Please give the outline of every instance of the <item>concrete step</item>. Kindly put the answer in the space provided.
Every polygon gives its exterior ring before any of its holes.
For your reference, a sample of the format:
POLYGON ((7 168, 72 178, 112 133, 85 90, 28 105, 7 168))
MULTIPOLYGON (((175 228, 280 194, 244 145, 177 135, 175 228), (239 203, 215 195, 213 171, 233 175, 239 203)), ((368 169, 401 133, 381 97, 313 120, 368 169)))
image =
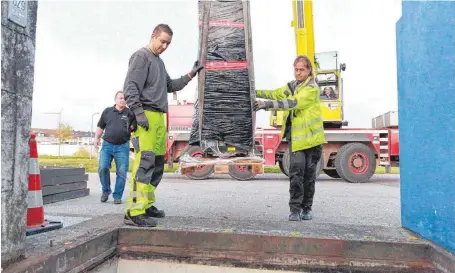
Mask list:
MULTIPOLYGON (((133 261, 138 260, 164 263, 164 268, 175 268, 175 264, 185 264, 179 269, 190 268, 200 269, 191 265, 207 265, 207 272, 235 272, 233 271, 221 271, 220 267, 226 268, 256 269, 242 272, 257 272, 261 270, 283 270, 303 272, 361 272, 365 273, 410 272, 442 273, 455 272, 455 259, 453 254, 439 248, 403 228, 393 227, 322 224, 310 221, 300 222, 257 220, 242 220, 218 218, 168 217, 159 220, 159 226, 152 228, 138 228, 122 225, 123 214, 101 216, 69 227, 27 237, 27 250, 25 259, 6 265, 2 265, 4 273, 49 272, 99 272, 96 268, 103 266, 115 259, 133 261)), ((169 272, 181 272, 173 270, 169 272)))
POLYGON ((120 229, 117 251, 121 258, 132 259, 143 259, 152 260, 165 258, 170 262, 176 261, 192 264, 202 264, 214 266, 231 265, 247 268, 263 268, 271 270, 284 270, 313 272, 437 272, 429 258, 430 246, 411 234, 406 232, 402 234, 395 230, 387 235, 384 228, 369 228, 368 236, 358 228, 344 227, 328 225, 324 228, 317 225, 308 227, 305 223, 290 223, 285 221, 280 224, 281 229, 266 222, 256 221, 240 222, 232 223, 205 219, 199 223, 187 222, 179 228, 172 222, 168 220, 161 227, 148 230, 125 227, 120 229), (314 232, 320 236, 307 236, 314 232), (333 236, 327 236, 329 232, 333 232, 333 236), (303 232, 299 232, 302 228, 306 228, 303 232), (410 238, 408 242, 406 236, 410 238))

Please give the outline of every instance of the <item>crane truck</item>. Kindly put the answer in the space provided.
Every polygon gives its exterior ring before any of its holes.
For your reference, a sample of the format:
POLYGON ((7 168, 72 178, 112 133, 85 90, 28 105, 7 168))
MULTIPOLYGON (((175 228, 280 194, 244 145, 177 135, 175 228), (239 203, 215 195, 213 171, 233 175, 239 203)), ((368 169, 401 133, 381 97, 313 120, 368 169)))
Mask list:
MULTIPOLYGON (((388 172, 392 166, 399 166, 399 137, 397 112, 391 111, 373 119, 372 128, 346 128, 348 122, 344 120, 343 101, 343 82, 342 73, 346 68, 346 64, 338 62, 338 52, 334 51, 315 54, 312 5, 312 1, 293 0, 293 20, 291 25, 294 29, 297 55, 307 55, 315 68, 316 80, 321 89, 321 104, 326 142, 323 146, 323 154, 318 166, 318 175, 322 172, 333 178, 340 178, 351 183, 367 182, 374 175, 377 166, 384 166, 388 172)), ((213 174, 227 173, 232 177, 239 180, 248 180, 264 172, 264 166, 275 166, 277 163, 284 174, 288 176, 289 164, 288 142, 280 133, 283 111, 273 111, 270 115, 270 128, 255 128, 255 150, 264 160, 264 164, 244 164, 240 163, 228 164, 199 165, 183 169, 181 173, 192 179, 206 179, 213 174)), ((195 158, 204 158, 204 153, 199 147, 188 144, 193 118, 194 105, 185 101, 174 105, 169 105, 169 111, 167 117, 168 136, 166 158, 169 165, 179 162, 180 157, 185 154, 195 158)))

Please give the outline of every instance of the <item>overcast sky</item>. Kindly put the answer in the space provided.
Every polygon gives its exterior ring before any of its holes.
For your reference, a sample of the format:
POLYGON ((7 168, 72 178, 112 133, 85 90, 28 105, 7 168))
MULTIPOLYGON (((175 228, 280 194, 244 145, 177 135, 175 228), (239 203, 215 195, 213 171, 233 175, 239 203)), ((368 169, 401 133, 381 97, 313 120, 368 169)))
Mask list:
MULTIPOLYGON (((122 88, 129 57, 137 49, 147 44, 154 26, 159 23, 167 23, 173 28, 174 34, 171 46, 162 56, 171 77, 178 77, 188 72, 196 59, 198 45, 197 0, 137 1, 45 1, 39 1, 38 14, 32 127, 53 128, 57 125, 57 116, 45 114, 62 110, 62 122, 69 123, 76 130, 90 130, 92 114, 114 104, 113 97, 116 91, 122 88)), ((401 0, 315 0, 313 6, 315 30, 315 44, 317 52, 338 50, 342 61, 348 65, 344 75, 344 98, 345 120, 349 121, 349 127, 370 127, 372 118, 385 112, 397 109, 396 57, 395 42, 395 24, 401 14, 401 0)), ((295 56, 294 32, 290 25, 292 18, 292 0, 251 0, 251 11, 256 89, 276 88, 293 79, 292 63, 295 56)), ((178 93, 179 99, 192 100, 197 86, 194 79, 186 88, 178 93)), ((268 125, 268 112, 260 111, 258 115, 258 125, 268 125)), ((95 116, 94 123, 98 120, 99 116, 95 116)))

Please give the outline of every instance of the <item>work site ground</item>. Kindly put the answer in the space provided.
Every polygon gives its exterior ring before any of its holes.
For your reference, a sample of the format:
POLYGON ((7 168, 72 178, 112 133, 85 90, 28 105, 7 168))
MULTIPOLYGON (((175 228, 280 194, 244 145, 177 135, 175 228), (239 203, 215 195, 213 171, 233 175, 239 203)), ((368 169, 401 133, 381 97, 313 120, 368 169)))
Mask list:
MULTIPOLYGON (((284 174, 269 174, 259 175, 252 181, 237 181, 226 175, 217 175, 212 179, 199 181, 191 180, 181 175, 166 172, 156 191, 156 207, 165 210, 167 216, 174 216, 238 220, 260 220, 281 222, 285 225, 289 224, 288 218, 289 214, 289 180, 284 174)), ((400 227, 400 209, 399 176, 393 174, 375 175, 368 184, 351 184, 338 179, 332 179, 322 173, 316 183, 316 190, 313 211, 314 217, 312 221, 302 222, 301 225, 322 224, 327 223, 395 227, 400 227)), ((114 205, 112 194, 106 203, 100 203, 101 189, 98 174, 89 172, 88 188, 90 188, 90 196, 44 205, 45 215, 49 220, 63 221, 65 227, 96 217, 110 213, 123 213, 126 200, 129 194, 129 182, 131 173, 129 173, 123 197, 123 205, 114 205)), ((114 191, 115 174, 111 172, 111 186, 114 191)))
MULTIPOLYGON (((260 270, 288 270, 300 272, 451 272, 437 271, 431 256, 438 257, 441 268, 449 268, 453 262, 452 257, 443 250, 433 249, 427 241, 402 228, 400 222, 400 189, 399 174, 375 175, 369 183, 353 184, 321 174, 316 183, 316 191, 313 208, 314 216, 312 221, 288 222, 289 180, 283 174, 264 174, 251 181, 239 181, 222 175, 212 179, 201 181, 190 180, 180 174, 166 173, 156 192, 157 199, 156 206, 166 211, 166 218, 160 220, 156 228, 137 228, 123 225, 123 212, 129 189, 127 184, 121 205, 114 205, 112 195, 106 203, 100 203, 101 189, 97 173, 89 173, 90 196, 48 204, 44 206, 46 220, 63 222, 63 228, 27 237, 27 259, 3 271, 8 272, 55 272, 51 271, 33 271, 34 268, 61 268, 60 272, 254 272, 260 270), (435 251, 444 255, 438 256, 435 251)), ((111 181, 115 182, 115 174, 111 172, 111 181)))

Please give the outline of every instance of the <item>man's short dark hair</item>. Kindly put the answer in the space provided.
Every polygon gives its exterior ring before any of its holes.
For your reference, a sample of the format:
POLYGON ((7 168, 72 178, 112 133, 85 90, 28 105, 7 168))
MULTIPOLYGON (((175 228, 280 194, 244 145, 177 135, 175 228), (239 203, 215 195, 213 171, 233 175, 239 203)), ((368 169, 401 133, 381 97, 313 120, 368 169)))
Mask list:
POLYGON ((161 32, 164 32, 170 35, 171 37, 173 34, 173 32, 169 25, 165 24, 158 24, 153 31, 153 34, 157 35, 157 36, 161 34, 161 32))

